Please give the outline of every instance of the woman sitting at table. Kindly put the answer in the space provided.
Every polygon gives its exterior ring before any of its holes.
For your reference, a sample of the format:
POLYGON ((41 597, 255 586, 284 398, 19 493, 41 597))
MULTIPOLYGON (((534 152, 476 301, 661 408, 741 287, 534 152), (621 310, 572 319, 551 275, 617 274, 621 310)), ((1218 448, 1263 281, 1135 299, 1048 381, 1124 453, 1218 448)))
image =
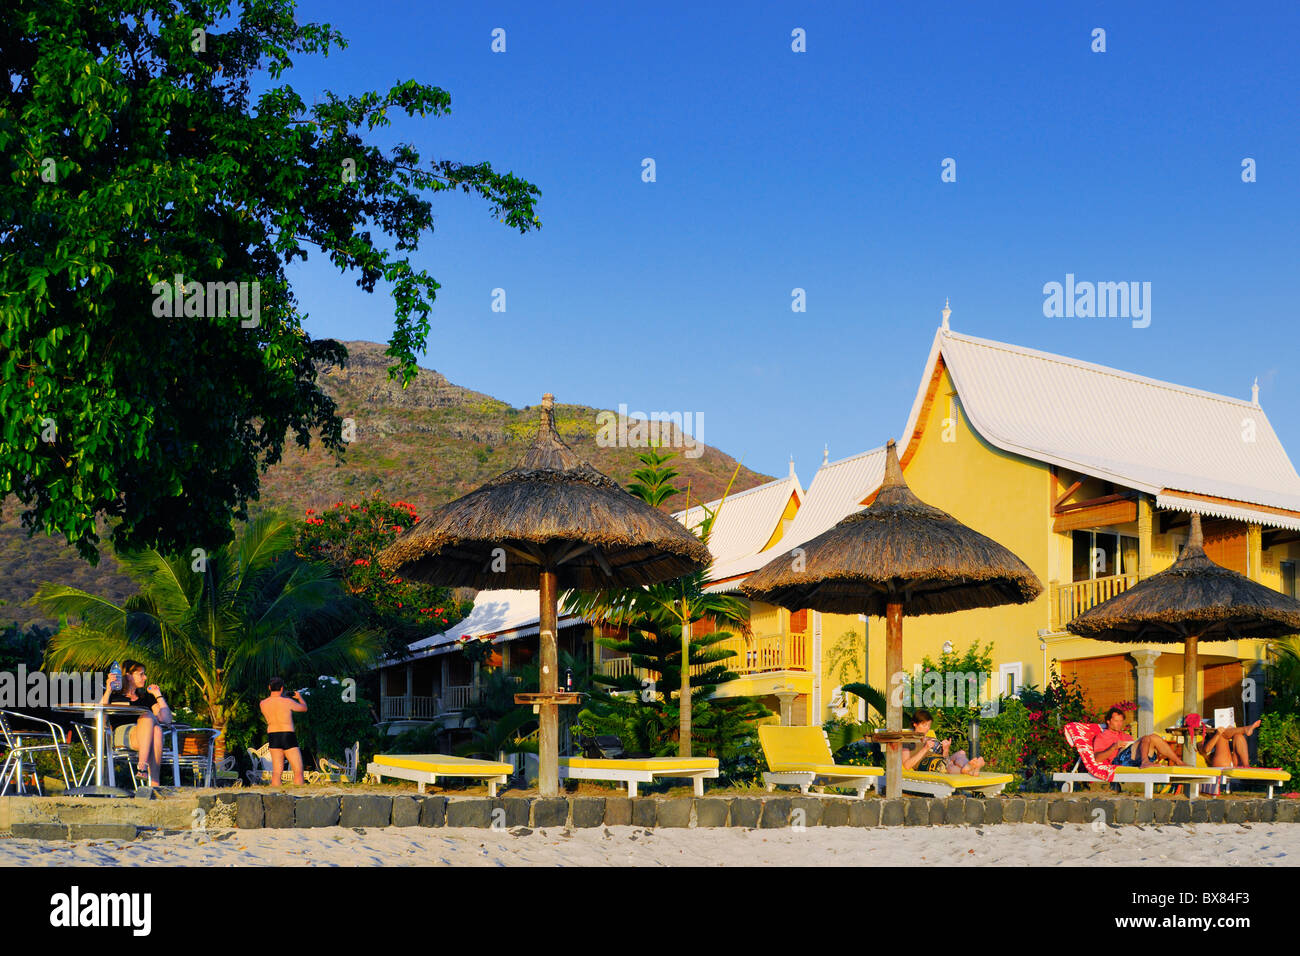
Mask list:
POLYGON ((147 711, 137 719, 120 719, 114 723, 114 746, 136 751, 138 755, 138 768, 141 773, 147 773, 150 786, 160 786, 160 757, 163 746, 162 725, 172 723, 172 713, 157 684, 149 684, 145 666, 138 661, 126 660, 123 664, 124 687, 119 687, 111 674, 101 704, 125 704, 142 708, 147 711))

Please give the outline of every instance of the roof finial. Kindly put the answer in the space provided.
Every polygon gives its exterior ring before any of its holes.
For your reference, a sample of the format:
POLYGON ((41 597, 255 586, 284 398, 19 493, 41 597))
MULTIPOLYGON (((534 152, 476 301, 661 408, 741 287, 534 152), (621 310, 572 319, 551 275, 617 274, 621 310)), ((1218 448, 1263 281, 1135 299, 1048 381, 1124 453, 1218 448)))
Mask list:
POLYGON ((789 477, 794 479, 795 475, 795 466, 793 458, 793 455, 791 455, 789 461, 789 477))
POLYGON ((823 459, 823 465, 827 465, 829 458, 829 449, 827 443, 824 448, 823 459))
POLYGON ((1189 535, 1184 551, 1185 555, 1190 550, 1195 549, 1199 550, 1203 549, 1203 534, 1200 514, 1196 513, 1192 513, 1190 522, 1189 535))
POLYGON ((950 331, 949 318, 951 314, 950 303, 947 296, 945 299, 945 306, 942 312, 943 319, 942 322, 942 327, 943 331, 950 331))
POLYGON ((1258 379, 1256 376, 1252 389, 1252 394, 1251 403, 1256 406, 1259 406, 1259 388, 1258 379))

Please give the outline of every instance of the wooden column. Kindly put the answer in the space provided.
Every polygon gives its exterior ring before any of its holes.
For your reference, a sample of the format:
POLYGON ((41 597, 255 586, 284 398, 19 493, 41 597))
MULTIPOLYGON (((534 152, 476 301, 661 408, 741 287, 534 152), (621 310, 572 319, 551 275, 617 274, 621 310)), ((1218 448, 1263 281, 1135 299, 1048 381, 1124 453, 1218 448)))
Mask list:
MULTIPOLYGON (((682 667, 681 672, 679 698, 679 756, 685 758, 692 757, 692 707, 690 681, 689 648, 692 633, 691 622, 687 618, 682 625, 681 634, 682 667)), ((683 598, 683 616, 689 618, 689 610, 683 598)))
POLYGON ((1152 559, 1153 509, 1151 497, 1144 494, 1139 496, 1137 504, 1137 517, 1139 544, 1138 577, 1143 580, 1152 574, 1152 559))
MULTIPOLYGON (((886 636, 885 663, 887 694, 886 731, 902 731, 902 711, 901 688, 897 682, 903 671, 902 654, 902 602, 890 600, 886 608, 886 636)), ((901 785, 902 755, 901 744, 889 742, 886 746, 886 796, 892 798, 902 796, 901 785)))
MULTIPOLYGON (((557 617, 557 576, 554 570, 545 567, 540 574, 540 617, 539 624, 540 692, 544 695, 554 695, 558 692, 557 617)), ((558 797, 558 705, 552 702, 539 704, 540 727, 539 740, 539 792, 542 797, 558 797)))
POLYGON ((1261 581, 1263 547, 1262 546, 1262 525, 1252 523, 1247 525, 1247 577, 1251 580, 1257 582, 1261 581))
MULTIPOLYGON (((1198 652, 1197 648, 1198 637, 1193 634, 1185 638, 1184 664, 1183 714, 1199 713, 1198 696, 1198 652)), ((1195 766, 1195 739, 1189 734, 1184 739, 1183 762, 1195 766)))

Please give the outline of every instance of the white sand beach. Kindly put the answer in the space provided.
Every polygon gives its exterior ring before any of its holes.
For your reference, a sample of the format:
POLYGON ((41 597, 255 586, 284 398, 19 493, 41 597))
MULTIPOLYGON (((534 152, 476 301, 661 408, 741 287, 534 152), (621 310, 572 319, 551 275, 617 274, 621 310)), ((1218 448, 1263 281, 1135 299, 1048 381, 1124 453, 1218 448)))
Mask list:
POLYGON ((964 866, 1291 866, 1300 860, 1300 826, 1281 824, 1203 824, 1157 827, 1124 826, 1097 830, 1088 824, 868 829, 814 828, 802 830, 689 829, 618 827, 572 830, 514 830, 391 828, 362 831, 339 828, 288 830, 217 830, 152 836, 133 842, 94 840, 71 842, 0 838, 0 866, 22 866, 580 866, 953 865, 964 866))

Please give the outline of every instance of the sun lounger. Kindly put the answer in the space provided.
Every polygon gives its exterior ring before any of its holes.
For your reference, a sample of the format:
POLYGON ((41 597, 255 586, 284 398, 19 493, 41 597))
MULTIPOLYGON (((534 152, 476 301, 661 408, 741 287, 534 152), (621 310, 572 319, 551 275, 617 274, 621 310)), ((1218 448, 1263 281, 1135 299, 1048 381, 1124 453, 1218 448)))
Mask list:
POLYGON ((1291 775, 1286 771, 1279 768, 1244 767, 1233 768, 1213 768, 1218 774, 1227 789, 1231 791, 1231 782, 1235 780, 1249 780, 1265 782, 1267 785, 1268 797, 1272 799, 1274 788, 1290 781, 1291 775))
POLYGON ((1090 783, 1094 782, 1143 784, 1145 798, 1152 798, 1155 785, 1188 784, 1190 797, 1197 797, 1203 784, 1216 782, 1221 774, 1214 768, 1202 767, 1119 767, 1098 762, 1091 746, 1092 739, 1105 728, 1100 725, 1081 722, 1072 722, 1065 725, 1063 732, 1067 740, 1078 751, 1078 759, 1072 771, 1053 773, 1053 781, 1061 784, 1062 793, 1071 793, 1075 783, 1090 783))
POLYGON ((650 757, 644 758, 597 758, 585 757, 559 757, 559 775, 561 779, 567 778, 622 782, 627 784, 628 796, 636 797, 638 784, 652 782, 657 778, 692 778, 695 796, 703 796, 703 779, 716 779, 719 774, 717 758, 650 757))
POLYGON ((925 794, 936 797, 947 797, 955 793, 975 792, 988 796, 996 796, 1015 778, 1011 774, 982 771, 977 775, 903 770, 902 775, 902 791, 925 794))
POLYGON ((427 784, 436 784, 441 777, 479 778, 486 782, 490 796, 495 797, 497 785, 505 783, 514 771, 513 764, 438 754, 421 754, 417 755, 378 755, 367 765, 366 772, 378 778, 386 777, 399 778, 417 782, 419 792, 423 793, 427 784))
POLYGON ((797 785, 804 794, 817 781, 821 781, 820 787, 832 786, 856 789, 859 798, 864 797, 867 789, 873 789, 885 773, 881 768, 836 764, 825 733, 820 726, 798 727, 764 725, 759 727, 759 738, 770 770, 762 775, 766 789, 770 791, 777 785, 797 785))

